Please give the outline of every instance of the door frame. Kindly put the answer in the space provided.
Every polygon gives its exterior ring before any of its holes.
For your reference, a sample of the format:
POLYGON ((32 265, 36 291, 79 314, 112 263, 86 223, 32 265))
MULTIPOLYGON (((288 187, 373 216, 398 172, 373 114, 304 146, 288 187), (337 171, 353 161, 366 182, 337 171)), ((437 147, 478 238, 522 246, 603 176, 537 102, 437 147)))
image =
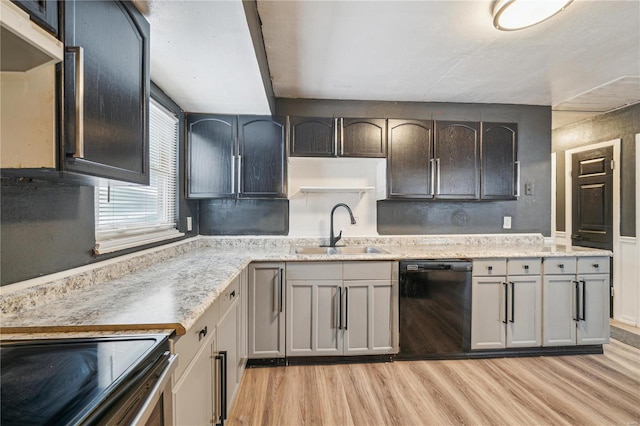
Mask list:
MULTIPOLYGON (((571 149, 565 151, 565 170, 566 174, 565 185, 565 244, 571 247, 572 223, 572 161, 572 155, 580 152, 613 146, 613 159, 614 163, 613 178, 612 222, 613 232, 613 284, 614 294, 620 294, 620 281, 621 271, 618 256, 614 255, 619 252, 620 242, 620 170, 621 164, 620 160, 621 144, 621 139, 614 139, 609 141, 597 143, 571 149)), ((614 296, 614 313, 619 311, 619 304, 614 296)))

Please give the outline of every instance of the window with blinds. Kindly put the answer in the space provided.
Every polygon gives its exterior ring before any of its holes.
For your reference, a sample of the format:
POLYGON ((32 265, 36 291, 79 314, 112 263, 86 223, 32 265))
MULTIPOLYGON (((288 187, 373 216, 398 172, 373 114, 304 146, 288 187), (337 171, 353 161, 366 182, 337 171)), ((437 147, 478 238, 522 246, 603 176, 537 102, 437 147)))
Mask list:
POLYGON ((179 124, 177 117, 151 98, 149 106, 149 132, 150 186, 104 186, 96 187, 95 202, 95 214, 96 244, 93 251, 97 254, 102 254, 177 237, 183 235, 177 231, 177 157, 179 124))

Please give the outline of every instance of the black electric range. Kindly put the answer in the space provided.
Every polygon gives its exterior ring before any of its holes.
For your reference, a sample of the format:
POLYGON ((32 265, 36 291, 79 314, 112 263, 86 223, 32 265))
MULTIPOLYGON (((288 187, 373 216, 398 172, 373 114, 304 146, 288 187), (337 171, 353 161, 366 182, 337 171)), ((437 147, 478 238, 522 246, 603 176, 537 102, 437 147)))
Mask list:
POLYGON ((105 416, 112 412, 150 376, 163 368, 170 356, 168 336, 147 334, 75 339, 60 339, 29 341, 0 341, 0 422, 3 426, 16 425, 80 425, 105 423, 105 416))

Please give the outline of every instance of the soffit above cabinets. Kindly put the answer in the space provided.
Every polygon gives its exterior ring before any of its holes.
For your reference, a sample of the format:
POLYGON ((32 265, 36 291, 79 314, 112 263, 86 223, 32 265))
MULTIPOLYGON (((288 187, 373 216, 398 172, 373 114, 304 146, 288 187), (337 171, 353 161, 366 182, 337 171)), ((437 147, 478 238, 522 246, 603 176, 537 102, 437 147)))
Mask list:
POLYGON ((141 2, 140 8, 148 10, 146 16, 151 26, 151 79, 185 110, 191 112, 242 114, 270 114, 268 103, 242 2, 238 0, 226 1, 156 1, 141 2))

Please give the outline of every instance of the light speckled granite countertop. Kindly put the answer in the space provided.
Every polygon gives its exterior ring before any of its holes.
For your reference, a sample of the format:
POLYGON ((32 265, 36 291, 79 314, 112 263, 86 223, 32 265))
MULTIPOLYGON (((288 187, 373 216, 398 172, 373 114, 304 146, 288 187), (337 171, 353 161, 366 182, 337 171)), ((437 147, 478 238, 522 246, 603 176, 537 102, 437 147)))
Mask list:
POLYGON ((102 270, 98 276, 85 272, 52 282, 13 291, 3 288, 0 297, 0 332, 5 333, 65 332, 116 332, 124 330, 174 329, 178 335, 184 334, 249 263, 253 261, 319 261, 477 258, 585 256, 610 256, 611 252, 558 245, 543 245, 543 237, 533 234, 522 236, 471 236, 453 238, 447 237, 347 238, 346 245, 376 245, 389 253, 353 255, 299 255, 292 252, 295 246, 317 246, 321 241, 317 239, 293 239, 284 237, 250 238, 200 238, 165 249, 166 254, 151 253, 156 264, 141 255, 128 260, 127 270, 117 261, 101 268, 118 268, 118 274, 102 270))

